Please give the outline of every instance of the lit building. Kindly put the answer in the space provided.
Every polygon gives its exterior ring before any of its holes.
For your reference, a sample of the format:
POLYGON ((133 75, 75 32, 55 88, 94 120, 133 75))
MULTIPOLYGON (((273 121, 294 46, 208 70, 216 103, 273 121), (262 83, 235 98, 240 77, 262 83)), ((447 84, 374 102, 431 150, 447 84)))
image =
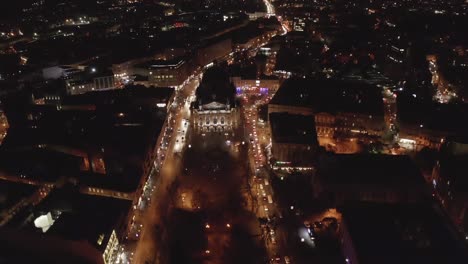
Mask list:
POLYGON ((162 60, 146 62, 146 63, 135 66, 134 73, 144 76, 148 76, 148 84, 153 86, 160 87, 177 87, 183 84, 194 70, 191 61, 186 57, 178 57, 168 60, 162 60))
POLYGON ((82 94, 88 92, 99 91, 103 90, 116 89, 116 84, 113 73, 108 74, 100 75, 93 76, 92 78, 80 79, 76 79, 66 80, 66 92, 71 95, 82 94))
POLYGON ((215 67, 210 69, 205 73, 202 81, 196 92, 197 99, 192 105, 192 122, 196 131, 200 133, 215 132, 222 133, 233 132, 237 129, 239 120, 239 115, 237 107, 237 103, 235 97, 235 89, 226 72, 218 67, 215 67))
POLYGON ((280 80, 275 76, 263 76, 259 78, 252 78, 244 77, 238 76, 240 77, 231 77, 231 80, 236 88, 236 94, 259 94, 272 95, 276 93, 279 88, 280 84, 280 80))

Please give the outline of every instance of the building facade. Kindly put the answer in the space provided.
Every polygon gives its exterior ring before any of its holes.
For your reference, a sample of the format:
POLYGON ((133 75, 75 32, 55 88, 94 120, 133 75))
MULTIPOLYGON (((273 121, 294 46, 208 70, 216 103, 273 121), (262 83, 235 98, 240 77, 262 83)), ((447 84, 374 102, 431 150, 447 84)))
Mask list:
POLYGON ((191 105, 192 113, 192 123, 196 132, 203 134, 216 132, 219 133, 228 133, 233 132, 237 129, 239 120, 239 114, 235 97, 235 90, 234 86, 230 81, 228 75, 225 70, 219 67, 213 67, 206 71, 202 81, 196 92, 197 100, 191 105))
POLYGON ((215 101, 204 105, 200 105, 192 111, 193 115, 193 122, 195 130, 202 133, 215 132, 230 132, 234 130, 238 125, 238 112, 236 108, 231 106, 230 102, 220 103, 215 101))

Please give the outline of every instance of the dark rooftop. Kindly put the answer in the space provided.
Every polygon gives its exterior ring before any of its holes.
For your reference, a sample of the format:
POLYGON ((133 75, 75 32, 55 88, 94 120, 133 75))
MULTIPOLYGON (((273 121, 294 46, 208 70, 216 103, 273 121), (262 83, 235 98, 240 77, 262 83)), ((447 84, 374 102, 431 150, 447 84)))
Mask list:
POLYGON ((290 78, 284 82, 269 104, 297 106, 310 108, 316 112, 348 112, 375 115, 383 115, 383 100, 380 88, 363 82, 354 82, 330 79, 317 79, 295 78, 290 78))
POLYGON ((10 128, 0 152, 0 156, 4 157, 0 162, 2 170, 18 175, 25 174, 29 179, 42 180, 52 182, 62 176, 77 177, 82 184, 94 187, 99 187, 128 192, 134 191, 138 184, 142 173, 142 165, 150 147, 155 145, 157 138, 164 123, 166 115, 166 106, 173 94, 173 89, 157 88, 157 89, 132 87, 132 89, 98 92, 65 98, 60 107, 47 105, 26 105, 20 109, 15 105, 5 112, 9 120, 10 128), (106 176, 96 174, 89 166, 85 166, 84 157, 93 160, 102 159, 105 165, 105 172, 99 171, 106 176), (157 106, 164 103, 164 107, 157 106))
POLYGON ((187 62, 189 58, 186 56, 180 56, 169 60, 153 60, 143 63, 137 65, 136 67, 145 68, 151 68, 155 69, 169 67, 178 67, 187 62))
POLYGON ((77 157, 50 150, 36 148, 12 150, 4 150, 0 151, 0 172, 19 177, 22 175, 27 179, 34 180, 38 180, 51 183, 57 181, 62 175, 73 176, 79 173, 79 167, 81 160, 77 157))
POLYGON ((451 191, 459 194, 461 193, 468 194, 468 155, 466 154, 464 155, 459 155, 457 156, 453 155, 447 156, 443 156, 440 160, 440 173, 442 177, 446 180, 450 182, 449 186, 451 191))
POLYGON ((131 207, 131 201, 99 196, 80 194, 76 188, 67 184, 63 188, 53 190, 49 195, 36 206, 27 208, 25 213, 18 215, 13 222, 8 223, 9 228, 23 232, 25 234, 39 234, 43 237, 61 239, 65 241, 74 241, 78 242, 85 241, 94 248, 103 252, 113 230, 119 233, 119 229, 127 223, 125 221, 131 207), (39 216, 48 214, 50 213, 54 221, 48 230, 44 233, 42 229, 36 227, 34 222, 39 216))
POLYGON ((360 203, 346 206, 342 209, 343 220, 352 241, 359 263, 364 264, 417 263, 440 264, 450 263, 454 264, 468 263, 467 250, 463 242, 457 239, 453 231, 435 209, 427 205, 389 205, 360 203))
POLYGON ((80 194, 72 189, 64 188, 52 192, 39 204, 36 210, 36 216, 53 212, 60 212, 54 223, 46 233, 46 235, 54 235, 64 239, 78 241, 83 240, 87 241, 102 253, 113 230, 117 230, 123 222, 131 207, 131 201, 98 196, 80 194), (104 235, 103 243, 99 243, 98 240, 101 235, 104 235))
POLYGON ((125 107, 125 105, 133 105, 138 106, 144 105, 147 107, 155 108, 155 102, 168 104, 172 98, 174 93, 174 89, 166 87, 147 87, 140 85, 133 85, 129 86, 126 86, 125 89, 121 89, 102 91, 71 96, 64 98, 62 104, 65 105, 113 105, 121 107, 125 107), (153 102, 152 106, 144 103, 149 101, 153 102))
POLYGON ((318 165, 317 172, 322 181, 329 184, 343 184, 378 185, 388 187, 392 186, 417 187, 415 186, 423 187, 425 183, 419 170, 409 156, 362 154, 325 154, 320 157, 318 165))
POLYGON ((225 70, 220 67, 216 66, 209 69, 205 72, 202 80, 196 92, 197 99, 197 103, 201 101, 202 104, 206 104, 214 101, 225 104, 228 100, 232 105, 235 101, 235 89, 233 85, 229 80, 229 76, 225 70))
POLYGON ((397 100, 398 118, 400 123, 416 126, 422 126, 422 128, 443 132, 450 133, 454 135, 468 135, 468 126, 465 125, 468 123, 468 104, 457 103, 443 104, 424 101, 410 94, 399 94, 397 100))
POLYGON ((272 136, 272 141, 276 143, 306 144, 309 145, 317 145, 317 137, 315 125, 315 121, 313 116, 295 115, 290 114, 286 113, 271 113, 269 116, 270 123, 272 136))
POLYGON ((24 198, 26 198, 31 195, 37 188, 36 186, 6 181, 4 180, 0 180, 0 214, 5 210, 9 209, 24 198))

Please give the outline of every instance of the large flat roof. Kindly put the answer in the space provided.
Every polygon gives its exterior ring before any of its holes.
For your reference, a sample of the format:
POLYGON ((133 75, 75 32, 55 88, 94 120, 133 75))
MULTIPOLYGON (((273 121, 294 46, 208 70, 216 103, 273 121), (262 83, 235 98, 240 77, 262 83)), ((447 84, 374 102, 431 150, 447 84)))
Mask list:
POLYGON ((0 214, 3 210, 7 210, 9 209, 24 198, 25 198, 33 194, 34 191, 37 190, 37 186, 30 185, 2 180, 0 180, 0 214))
POLYGON ((80 194, 75 186, 65 185, 64 187, 54 190, 37 205, 26 209, 24 213, 18 215, 13 222, 9 223, 8 227, 16 229, 28 234, 39 234, 43 236, 62 239, 66 241, 86 241, 93 247, 102 252, 105 248, 113 230, 117 230, 125 224, 126 217, 131 209, 132 201, 99 196, 80 194), (38 217, 50 213, 54 221, 48 230, 44 233, 42 229, 36 227, 34 222, 38 217))
POLYGON ((272 113, 269 115, 270 127, 271 125, 272 141, 275 143, 287 143, 296 144, 317 145, 317 137, 315 125, 315 121, 313 116, 296 115, 285 113, 272 113))
POLYGON ((321 155, 318 163, 317 174, 324 183, 332 185, 366 185, 390 187, 398 187, 409 188, 418 186, 422 187, 425 185, 423 177, 418 169, 409 156, 399 155, 354 154, 334 154, 329 153, 321 155))
POLYGON ((383 115, 383 99, 381 89, 373 85, 363 82, 346 81, 331 79, 320 79, 298 78, 292 77, 284 82, 279 89, 270 102, 270 104, 305 107, 313 109, 316 112, 347 112, 374 115, 383 115))
POLYGON ((122 224, 126 224, 124 221, 131 207, 131 201, 99 196, 81 194, 65 188, 53 192, 37 207, 36 214, 45 214, 49 212, 57 211, 61 212, 51 227, 45 234, 55 235, 68 240, 73 240, 77 241, 84 240, 88 241, 94 247, 103 252, 109 238, 113 230, 117 230, 122 224), (99 237, 103 235, 103 241, 99 244, 99 237))
POLYGON ((348 231, 355 250, 356 255, 360 264, 370 264, 417 263, 440 264, 447 263, 458 264, 467 263, 468 258, 466 245, 455 235, 454 230, 449 226, 441 214, 429 205, 394 205, 367 203, 359 203, 343 206, 342 211, 343 221, 348 231))
POLYGON ((448 188, 455 193, 464 194, 468 193, 468 173, 467 175, 468 169, 468 154, 463 155, 455 156, 456 155, 444 156, 440 159, 440 173, 443 178, 449 182, 448 188))

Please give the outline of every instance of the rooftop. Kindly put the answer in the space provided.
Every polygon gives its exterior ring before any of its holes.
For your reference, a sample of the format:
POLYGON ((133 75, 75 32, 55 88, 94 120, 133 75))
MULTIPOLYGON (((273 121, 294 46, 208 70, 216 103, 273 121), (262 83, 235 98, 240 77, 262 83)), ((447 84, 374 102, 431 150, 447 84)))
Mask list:
POLYGON ((54 191, 47 196, 36 208, 35 213, 36 217, 50 212, 57 214, 52 216, 55 221, 46 234, 54 235, 67 240, 81 241, 82 240, 88 241, 94 247, 103 252, 109 238, 113 230, 117 230, 123 222, 131 207, 131 201, 97 196, 80 194, 76 191, 65 187, 54 191), (104 236, 101 243, 100 236, 104 236))
POLYGON ((397 100, 398 108, 398 116, 400 123, 416 126, 423 126, 420 128, 450 133, 454 135, 467 135, 468 131, 468 127, 466 125, 468 122, 468 104, 456 103, 442 104, 431 101, 424 101, 415 95, 407 94, 399 94, 397 100))
POLYGON ((406 188, 419 186, 420 187, 424 186, 424 180, 419 170, 409 156, 362 154, 325 154, 320 157, 318 164, 317 172, 322 181, 328 184, 352 184, 380 186, 388 187, 393 186, 402 186, 406 188))
POLYGON ((188 58, 189 57, 184 56, 180 56, 169 60, 153 60, 137 65, 136 67, 157 69, 160 68, 175 67, 177 68, 187 62, 188 58))
POLYGON ((315 125, 315 121, 313 116, 295 115, 290 114, 286 113, 271 113, 269 116, 270 123, 272 136, 272 141, 276 143, 306 144, 307 145, 317 145, 317 137, 315 125))
MULTIPOLYGON (((26 208, 24 213, 18 215, 12 222, 8 223, 8 228, 15 230, 23 235, 33 238, 39 235, 46 248, 54 247, 61 243, 67 244, 71 241, 76 242, 87 242, 92 247, 101 252, 103 252, 114 229, 118 236, 119 230, 126 222, 126 218, 131 206, 131 201, 98 196, 80 194, 76 188, 67 184, 63 188, 54 190, 43 200, 37 206, 26 208), (38 217, 49 214, 50 213, 53 220, 52 225, 44 232, 42 228, 36 227, 35 221, 38 217)), ((23 237, 25 244, 31 243, 28 237, 23 237)))
POLYGON ((379 263, 383 264, 398 263, 421 263, 436 264, 451 263, 455 264, 467 263, 467 251, 463 242, 457 239, 452 230, 437 211, 428 205, 387 205, 367 203, 359 203, 345 206, 342 210, 343 219, 352 241, 359 264, 372 264, 379 263))
POLYGON ((283 83, 269 104, 305 107, 313 109, 316 112, 348 112, 373 115, 383 115, 383 100, 380 88, 363 82, 355 82, 330 79, 318 79, 296 78, 290 78, 283 83))
POLYGON ((130 85, 132 86, 127 86, 123 89, 101 91, 93 93, 88 93, 66 97, 63 101, 62 105, 113 105, 121 107, 125 107, 125 105, 136 105, 134 106, 144 105, 147 107, 155 108, 154 104, 148 106, 145 102, 149 101, 154 102, 169 104, 172 99, 174 92, 174 88, 162 87, 152 87, 148 88, 141 85, 130 85))
POLYGON ((468 179, 467 175, 468 169, 468 154, 463 154, 465 155, 461 155, 455 156, 456 155, 445 156, 440 159, 440 173, 443 178, 449 182, 449 189, 454 192, 458 194, 463 193, 468 194, 468 179))
POLYGON ((6 181, 4 180, 0 180, 0 215, 5 210, 9 209, 24 198, 26 198, 31 195, 37 188, 36 186, 6 181))
POLYGON ((221 103, 227 103, 228 100, 232 105, 235 101, 235 90, 234 85, 230 82, 229 77, 226 71, 222 68, 216 66, 209 69, 204 73, 203 78, 199 86, 196 91, 197 103, 201 101, 202 104, 206 104, 215 101, 221 103))
POLYGON ((15 105, 7 107, 6 115, 9 119, 10 129, 0 151, 1 160, 0 164, 2 170, 15 175, 25 175, 29 179, 49 182, 53 182, 62 176, 75 177, 83 184, 93 187, 98 187, 126 192, 133 192, 138 184, 142 174, 142 165, 151 146, 154 146, 164 123, 166 115, 166 106, 173 94, 173 89, 155 88, 135 88, 113 91, 98 92, 65 98, 60 107, 49 105, 15 105))

